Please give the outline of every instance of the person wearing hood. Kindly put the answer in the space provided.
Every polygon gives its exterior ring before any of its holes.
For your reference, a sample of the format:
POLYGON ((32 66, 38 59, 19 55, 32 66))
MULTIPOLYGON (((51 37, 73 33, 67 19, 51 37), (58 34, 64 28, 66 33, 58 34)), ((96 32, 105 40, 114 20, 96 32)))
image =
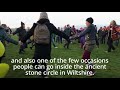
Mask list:
MULTIPOLYGON (((70 40, 68 36, 62 32, 60 31, 51 23, 50 22, 48 18, 48 14, 45 12, 41 12, 40 15, 40 19, 36 22, 38 23, 34 23, 32 27, 23 38, 21 41, 23 43, 25 43, 27 39, 29 39, 30 36, 34 35, 35 46, 35 50, 33 58, 34 60, 35 58, 36 62, 32 64, 34 65, 34 66, 39 64, 37 61, 37 60, 38 59, 42 59, 46 60, 44 59, 50 60, 51 58, 51 35, 54 34, 61 36, 67 40, 69 43, 70 41, 70 40), (46 33, 42 32, 45 31, 46 31, 46 33), (41 40, 45 39, 44 40, 44 41, 41 40), (45 35, 42 35, 43 34, 45 35)), ((48 76, 46 75, 44 75, 44 71, 46 71, 47 65, 47 63, 41 63, 41 65, 44 65, 45 67, 45 68, 40 70, 36 69, 37 71, 41 71, 42 73, 42 77, 44 78, 48 76)))

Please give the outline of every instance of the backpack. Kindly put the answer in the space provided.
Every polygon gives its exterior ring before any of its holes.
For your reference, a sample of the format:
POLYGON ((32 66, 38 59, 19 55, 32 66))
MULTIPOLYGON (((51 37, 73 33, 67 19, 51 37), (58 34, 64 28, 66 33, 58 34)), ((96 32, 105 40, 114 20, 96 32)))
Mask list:
POLYGON ((38 44, 49 44, 50 42, 50 32, 48 28, 45 24, 38 24, 37 22, 37 25, 34 31, 34 42, 38 44))

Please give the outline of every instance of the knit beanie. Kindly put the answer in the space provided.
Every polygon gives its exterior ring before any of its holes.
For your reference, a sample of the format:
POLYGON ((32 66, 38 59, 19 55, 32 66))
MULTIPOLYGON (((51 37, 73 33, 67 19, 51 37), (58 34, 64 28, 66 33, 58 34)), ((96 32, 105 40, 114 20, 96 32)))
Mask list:
POLYGON ((91 18, 88 18, 85 20, 91 24, 94 22, 93 18, 89 17, 91 18))
POLYGON ((46 12, 42 12, 41 11, 39 20, 42 19, 48 19, 48 14, 46 12))

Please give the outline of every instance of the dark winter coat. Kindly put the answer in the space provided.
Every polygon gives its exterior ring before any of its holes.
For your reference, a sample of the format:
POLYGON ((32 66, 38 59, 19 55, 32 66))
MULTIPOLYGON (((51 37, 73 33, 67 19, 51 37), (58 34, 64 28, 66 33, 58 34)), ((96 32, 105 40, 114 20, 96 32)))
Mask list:
MULTIPOLYGON (((42 44, 35 43, 35 49, 34 58, 45 59, 50 59, 51 57, 51 36, 53 32, 55 34, 61 36, 67 40, 69 43, 69 37, 65 34, 57 29, 52 23, 50 23, 48 19, 41 19, 36 23, 42 24, 46 24, 46 25, 48 28, 50 32, 50 43, 46 45, 42 44)), ((28 38, 29 40, 30 36, 32 36, 34 33, 35 28, 37 25, 38 24, 34 23, 31 29, 30 29, 22 40, 23 43, 25 43, 28 38)))
POLYGON ((20 40, 25 36, 26 32, 26 30, 21 27, 19 28, 17 28, 15 32, 14 31, 13 35, 18 34, 19 40, 20 40))
POLYGON ((98 42, 97 39, 97 35, 96 37, 97 31, 94 25, 92 23, 87 29, 82 32, 81 32, 79 37, 81 37, 85 35, 85 42, 88 42, 86 41, 96 44, 93 42, 98 42))

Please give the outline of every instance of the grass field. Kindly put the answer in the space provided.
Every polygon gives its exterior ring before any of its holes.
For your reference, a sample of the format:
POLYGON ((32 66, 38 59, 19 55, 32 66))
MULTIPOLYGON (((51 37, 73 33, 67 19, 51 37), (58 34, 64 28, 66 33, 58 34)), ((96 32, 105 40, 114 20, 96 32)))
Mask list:
MULTIPOLYGON (((97 72, 95 76, 91 78, 119 78, 120 76, 120 44, 119 46, 116 50, 110 53, 106 53, 105 50, 107 50, 107 45, 100 45, 100 47, 99 48, 95 48, 93 52, 92 53, 91 58, 100 58, 109 59, 109 63, 107 65, 107 70, 96 70, 97 72)), ((15 45, 14 45, 10 43, 10 44, 7 45, 6 50, 6 56, 3 60, 2 62, 8 63, 10 65, 10 69, 6 77, 7 78, 37 78, 40 76, 26 76, 24 75, 25 71, 21 70, 12 71, 14 70, 12 70, 12 66, 11 62, 10 62, 12 58, 19 58, 17 59, 22 58, 32 58, 33 56, 34 50, 30 50, 30 48, 28 48, 24 51, 26 51, 25 54, 21 54, 21 55, 18 54, 19 46, 15 45)), ((52 58, 66 58, 64 59, 73 58, 79 58, 79 60, 82 56, 83 51, 80 47, 79 49, 79 45, 77 42, 76 44, 72 44, 70 45, 70 49, 64 49, 62 44, 57 44, 58 48, 56 50, 52 45, 52 58)), ((87 76, 71 76, 65 75, 63 76, 50 76, 48 77, 55 78, 87 78, 87 76)), ((14 37, 16 40, 18 39, 14 37)))

